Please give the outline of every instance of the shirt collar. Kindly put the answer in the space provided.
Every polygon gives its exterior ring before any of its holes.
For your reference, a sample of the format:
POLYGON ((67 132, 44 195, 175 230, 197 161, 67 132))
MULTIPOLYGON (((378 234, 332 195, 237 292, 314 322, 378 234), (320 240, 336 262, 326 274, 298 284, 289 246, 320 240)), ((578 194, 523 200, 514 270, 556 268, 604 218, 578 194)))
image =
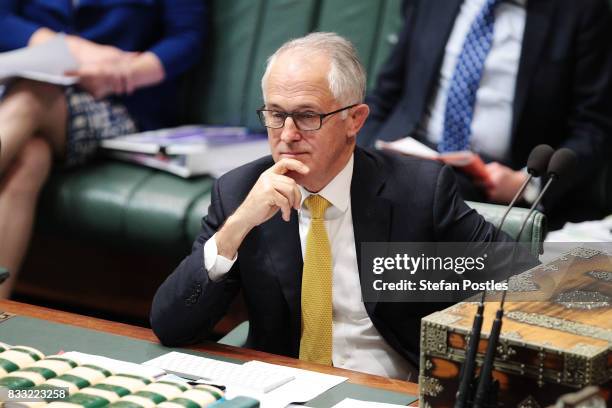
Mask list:
MULTIPOLYGON (((354 159, 354 155, 351 155, 350 159, 342 170, 322 189, 317 193, 331 203, 331 205, 342 213, 346 212, 348 208, 350 200, 350 188, 352 179, 354 159)), ((304 209, 304 202, 307 197, 313 194, 300 185, 299 187, 302 197, 301 204, 301 208, 304 209)))

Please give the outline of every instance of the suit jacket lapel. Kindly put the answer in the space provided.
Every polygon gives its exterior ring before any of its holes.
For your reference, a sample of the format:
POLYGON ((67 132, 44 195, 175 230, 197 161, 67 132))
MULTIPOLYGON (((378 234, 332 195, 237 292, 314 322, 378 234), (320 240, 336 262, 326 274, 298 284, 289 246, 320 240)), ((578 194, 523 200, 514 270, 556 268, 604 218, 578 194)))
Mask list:
POLYGON ((416 118, 422 118, 424 110, 430 101, 432 91, 436 88, 435 83, 438 78, 447 41, 454 25, 454 21, 459 11, 462 0, 423 0, 416 9, 417 18, 413 20, 416 26, 411 31, 412 38, 409 61, 412 72, 410 76, 410 82, 407 86, 414 97, 413 101, 421 102, 416 108, 416 118))
POLYGON ((550 9, 553 5, 553 0, 529 0, 527 3, 527 13, 523 39, 522 48, 517 77, 516 87, 513 110, 512 138, 516 137, 517 128, 524 106, 530 86, 530 81, 541 57, 542 53, 542 48, 545 42, 549 30, 551 14, 550 9))
MULTIPOLYGON (((291 329, 300 331, 301 323, 301 291, 303 263, 299 233, 299 228, 297 211, 292 211, 290 221, 286 223, 282 218, 280 210, 275 216, 266 223, 262 228, 271 262, 271 265, 278 280, 288 305, 291 318, 291 329)), ((299 331, 296 337, 299 339, 299 331)))
MULTIPOLYGON (((365 242, 388 242, 390 237, 391 205, 387 200, 379 196, 385 182, 386 174, 382 173, 374 159, 358 147, 354 155, 354 167, 351 185, 351 204, 358 268, 361 281, 361 244, 365 242)), ((371 316, 375 306, 375 302, 365 303, 366 309, 371 316)))

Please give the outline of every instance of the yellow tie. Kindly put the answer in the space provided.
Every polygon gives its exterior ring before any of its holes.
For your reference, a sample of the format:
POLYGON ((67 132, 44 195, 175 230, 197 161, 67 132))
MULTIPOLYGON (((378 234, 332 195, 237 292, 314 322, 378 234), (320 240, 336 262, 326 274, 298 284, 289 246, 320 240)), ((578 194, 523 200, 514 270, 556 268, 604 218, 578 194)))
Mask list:
POLYGON ((318 195, 311 195, 305 201, 305 205, 311 212, 311 222, 306 241, 306 246, 302 280, 301 306, 302 310, 302 330, 299 359, 328 365, 332 365, 332 257, 330 244, 324 223, 325 210, 331 205, 326 199, 318 195))

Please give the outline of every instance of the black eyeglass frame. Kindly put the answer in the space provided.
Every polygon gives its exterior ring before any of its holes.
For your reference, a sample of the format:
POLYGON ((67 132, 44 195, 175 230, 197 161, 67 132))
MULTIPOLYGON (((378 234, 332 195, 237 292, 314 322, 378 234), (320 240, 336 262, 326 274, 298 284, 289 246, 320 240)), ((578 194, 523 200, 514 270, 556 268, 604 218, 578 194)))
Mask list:
POLYGON ((265 106, 261 108, 256 110, 260 121, 263 126, 267 128, 274 129, 280 129, 284 127, 287 118, 291 117, 294 123, 298 130, 305 131, 315 131, 321 129, 323 123, 323 119, 327 117, 359 105, 359 102, 339 109, 331 112, 325 113, 309 113, 314 116, 318 116, 320 120, 319 123, 319 127, 312 129, 301 129, 297 121, 295 120, 294 115, 303 114, 305 112, 286 112, 270 109, 265 109, 264 110, 265 106), (281 126, 277 127, 267 126, 265 120, 263 116, 263 112, 275 112, 283 114, 284 118, 281 126))

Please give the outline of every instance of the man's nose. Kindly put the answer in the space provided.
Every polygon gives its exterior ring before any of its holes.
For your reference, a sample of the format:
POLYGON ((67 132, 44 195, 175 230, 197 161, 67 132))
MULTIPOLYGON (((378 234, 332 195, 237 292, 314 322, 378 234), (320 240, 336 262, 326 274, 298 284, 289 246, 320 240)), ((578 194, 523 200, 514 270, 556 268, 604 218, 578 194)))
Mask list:
POLYGON ((281 140, 286 143, 293 142, 300 139, 302 137, 301 132, 297 127, 293 118, 288 116, 285 121, 284 127, 282 129, 281 136, 281 140))

